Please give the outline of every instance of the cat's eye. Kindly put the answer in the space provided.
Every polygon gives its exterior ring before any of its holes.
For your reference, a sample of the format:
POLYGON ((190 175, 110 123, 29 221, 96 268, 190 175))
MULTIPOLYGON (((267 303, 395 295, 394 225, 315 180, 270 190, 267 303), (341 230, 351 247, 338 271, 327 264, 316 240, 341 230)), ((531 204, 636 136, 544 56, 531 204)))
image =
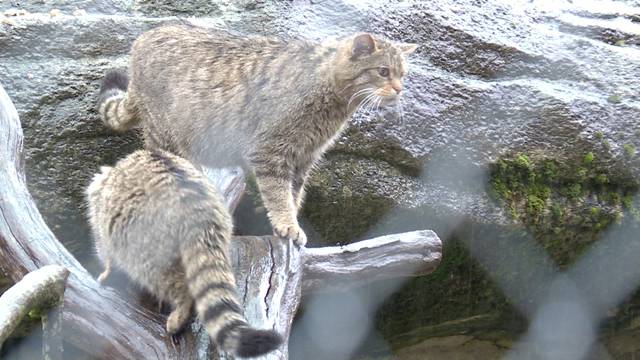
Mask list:
POLYGON ((378 70, 379 75, 385 77, 389 76, 389 68, 387 67, 379 67, 378 70))

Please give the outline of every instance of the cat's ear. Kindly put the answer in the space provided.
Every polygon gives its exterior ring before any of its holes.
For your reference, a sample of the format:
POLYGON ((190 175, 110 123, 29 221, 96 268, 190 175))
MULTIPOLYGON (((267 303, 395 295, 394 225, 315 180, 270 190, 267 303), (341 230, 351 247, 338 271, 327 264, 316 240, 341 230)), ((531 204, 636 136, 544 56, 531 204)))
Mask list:
POLYGON ((366 33, 357 36, 353 39, 352 50, 352 58, 356 58, 372 54, 377 48, 376 43, 371 35, 366 33))
POLYGON ((419 44, 405 43, 399 43, 401 44, 397 44, 397 46, 401 51, 403 54, 404 55, 408 55, 412 53, 417 49, 418 45, 419 44))

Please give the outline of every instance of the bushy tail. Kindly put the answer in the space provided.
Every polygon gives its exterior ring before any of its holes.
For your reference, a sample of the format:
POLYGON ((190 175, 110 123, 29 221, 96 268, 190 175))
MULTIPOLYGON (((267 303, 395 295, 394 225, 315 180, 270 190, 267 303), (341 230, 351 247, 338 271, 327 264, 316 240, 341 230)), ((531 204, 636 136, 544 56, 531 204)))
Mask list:
POLYGON ((184 243, 181 250, 186 279, 189 290, 194 299, 197 315, 204 324, 209 335, 218 347, 225 351, 240 357, 254 357, 262 355, 278 348, 282 342, 281 336, 273 330, 260 330, 249 327, 239 302, 233 273, 228 254, 228 246, 230 235, 217 229, 212 229, 204 234, 201 240, 192 242, 193 244, 184 243))
POLYGON ((132 128, 138 124, 139 120, 136 115, 135 108, 129 104, 130 101, 127 96, 128 77, 125 73, 118 71, 111 71, 103 78, 97 103, 98 111, 105 125, 117 131, 125 131, 132 128))

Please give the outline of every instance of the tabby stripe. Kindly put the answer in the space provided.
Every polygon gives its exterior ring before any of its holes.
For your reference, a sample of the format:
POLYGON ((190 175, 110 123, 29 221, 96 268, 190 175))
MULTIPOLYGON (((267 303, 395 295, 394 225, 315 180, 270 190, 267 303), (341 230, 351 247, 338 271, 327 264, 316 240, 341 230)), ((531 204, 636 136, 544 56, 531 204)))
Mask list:
POLYGON ((289 178, 290 177, 282 174, 284 173, 273 168, 267 168, 265 169, 254 169, 254 173, 256 177, 282 179, 288 180, 289 178))
POLYGON ((218 266, 214 265, 207 265, 198 269, 197 271, 187 278, 187 282, 191 282, 201 277, 205 274, 209 272, 222 273, 220 272, 228 273, 227 266, 225 265, 218 266))
MULTIPOLYGON (((145 140, 149 140, 150 141, 145 141, 145 143, 150 143, 152 148, 153 147, 158 147, 162 148, 163 146, 162 147, 163 142, 161 142, 155 134, 155 127, 150 124, 154 123, 152 121, 148 121, 147 120, 146 125, 149 130, 144 132, 144 134, 145 140)), ((171 151, 171 149, 166 149, 166 146, 164 150, 171 151)))
POLYGON ((106 104, 104 105, 102 114, 104 119, 106 119, 108 118, 108 114, 111 108, 115 102, 116 100, 111 99, 113 98, 107 98, 106 100, 106 104))
POLYGON ((151 152, 151 158, 155 161, 159 162, 166 170, 168 172, 179 177, 182 180, 187 179, 188 176, 182 167, 175 163, 173 159, 162 154, 155 152, 151 152))
POLYGON ((246 322, 242 320, 234 320, 225 325, 222 329, 219 330, 217 335, 216 338, 216 344, 218 344, 223 345, 230 333, 237 328, 246 326, 246 322))
POLYGON ((206 324, 214 321, 219 318, 223 314, 229 312, 233 312, 238 314, 242 314, 242 310, 238 304, 230 300, 226 299, 220 299, 217 304, 206 309, 203 315, 203 320, 206 324))
POLYGON ((120 123, 120 118, 118 109, 120 106, 122 102, 122 98, 120 98, 116 100, 116 106, 114 110, 115 123, 119 125, 120 123))
POLYGON ((212 282, 214 283, 209 283, 203 288, 198 291, 194 297, 195 300, 199 299, 203 297, 208 293, 213 290, 225 290, 234 293, 236 289, 228 283, 220 282, 212 282))
POLYGON ((123 213, 119 212, 112 217, 110 219, 108 226, 108 233, 110 236, 113 232, 113 226, 114 228, 116 221, 123 215, 121 214, 123 213))

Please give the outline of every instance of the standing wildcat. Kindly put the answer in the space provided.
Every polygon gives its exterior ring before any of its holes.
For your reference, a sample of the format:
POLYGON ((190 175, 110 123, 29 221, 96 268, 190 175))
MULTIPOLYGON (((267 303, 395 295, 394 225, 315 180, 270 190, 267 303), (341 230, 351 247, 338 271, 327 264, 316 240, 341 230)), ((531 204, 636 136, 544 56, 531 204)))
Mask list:
POLYGON ((306 244, 306 236, 298 224, 297 212, 303 201, 305 180, 313 166, 340 133, 350 116, 359 105, 383 105, 394 102, 400 94, 405 70, 405 56, 415 50, 415 44, 396 44, 365 34, 319 44, 303 41, 285 41, 254 37, 245 38, 214 30, 182 25, 160 27, 142 35, 135 41, 131 53, 130 84, 124 74, 111 73, 104 79, 98 106, 105 124, 117 130, 126 130, 141 121, 144 131, 146 147, 170 151, 198 164, 213 167, 242 164, 247 165, 254 171, 259 189, 275 233, 282 237, 289 237, 301 245, 306 244))
POLYGON ((230 215, 217 190, 211 186, 203 174, 187 161, 169 153, 161 151, 152 152, 140 150, 121 160, 113 167, 102 167, 102 173, 96 175, 87 190, 89 218, 99 257, 107 269, 98 277, 101 282, 109 275, 112 265, 120 268, 131 278, 162 300, 169 302, 174 308, 166 323, 168 333, 176 333, 189 320, 194 301, 197 314, 215 343, 222 349, 242 357, 258 356, 277 348, 282 341, 277 332, 253 329, 248 326, 238 302, 235 281, 230 263, 228 251, 232 228, 230 215))

